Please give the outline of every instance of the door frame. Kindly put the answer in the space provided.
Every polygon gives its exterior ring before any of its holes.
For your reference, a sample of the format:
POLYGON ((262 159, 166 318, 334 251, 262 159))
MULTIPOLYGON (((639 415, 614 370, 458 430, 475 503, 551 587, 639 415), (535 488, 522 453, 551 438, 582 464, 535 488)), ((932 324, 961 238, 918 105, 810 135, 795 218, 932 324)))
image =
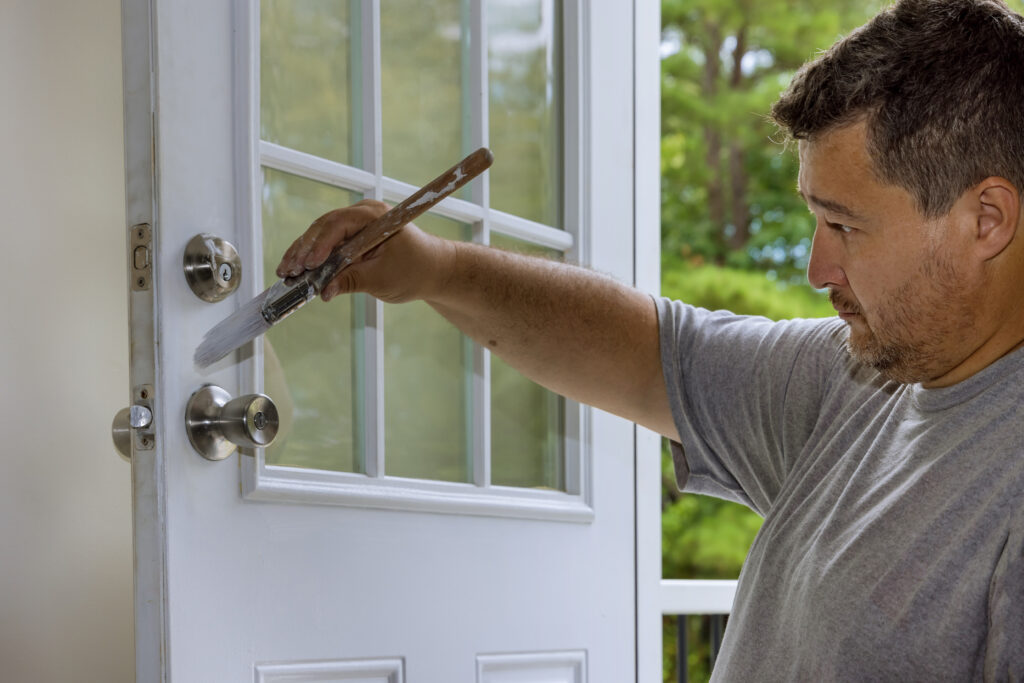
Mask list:
MULTIPOLYGON (((636 0, 634 7, 633 46, 634 52, 634 213, 636 241, 634 273, 636 287, 655 296, 660 294, 660 66, 661 16, 659 0, 636 0)), ((661 540, 661 437, 648 429, 636 426, 636 493, 636 541, 637 681, 660 681, 662 677, 661 540)))

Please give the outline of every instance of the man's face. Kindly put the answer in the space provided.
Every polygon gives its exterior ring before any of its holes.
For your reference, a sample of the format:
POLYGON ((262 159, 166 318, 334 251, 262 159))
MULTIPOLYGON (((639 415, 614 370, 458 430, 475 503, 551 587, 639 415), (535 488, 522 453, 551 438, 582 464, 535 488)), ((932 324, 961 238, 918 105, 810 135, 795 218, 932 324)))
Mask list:
POLYGON ((970 334, 975 321, 970 303, 981 287, 958 260, 957 230, 949 230, 952 217, 929 220, 920 215, 911 196, 900 187, 881 184, 874 176, 866 148, 864 125, 857 122, 800 144, 799 189, 817 221, 807 276, 813 287, 829 290, 833 306, 850 327, 849 348, 854 357, 900 383, 927 382, 948 372, 970 354, 970 334))

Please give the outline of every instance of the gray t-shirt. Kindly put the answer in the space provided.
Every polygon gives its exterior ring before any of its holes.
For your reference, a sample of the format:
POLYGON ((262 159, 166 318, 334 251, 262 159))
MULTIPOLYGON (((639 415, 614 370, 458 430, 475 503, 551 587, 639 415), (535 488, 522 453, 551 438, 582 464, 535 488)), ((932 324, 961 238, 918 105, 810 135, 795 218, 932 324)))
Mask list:
POLYGON ((673 448, 678 482, 684 490, 743 502, 766 518, 745 562, 713 681, 1024 681, 1024 349, 1010 354, 958 385, 932 390, 885 381, 875 371, 853 361, 845 349, 847 327, 840 319, 773 321, 699 309, 658 299, 662 359, 670 404, 682 443, 673 448))

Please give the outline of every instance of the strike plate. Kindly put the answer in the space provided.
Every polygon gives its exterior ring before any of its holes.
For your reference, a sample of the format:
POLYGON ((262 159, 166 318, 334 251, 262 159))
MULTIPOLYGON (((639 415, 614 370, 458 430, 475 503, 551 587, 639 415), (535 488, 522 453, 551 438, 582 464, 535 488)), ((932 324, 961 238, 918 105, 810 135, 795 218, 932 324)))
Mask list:
POLYGON ((152 241, 152 230, 150 225, 144 223, 133 226, 130 233, 129 268, 131 287, 133 291, 150 290, 152 283, 152 262, 153 258, 152 241))
POLYGON ((136 451, 153 449, 155 445, 155 417, 156 413, 154 403, 154 390, 153 386, 148 384, 136 387, 133 391, 133 403, 150 409, 154 417, 153 422, 146 427, 132 430, 135 439, 134 443, 136 451))

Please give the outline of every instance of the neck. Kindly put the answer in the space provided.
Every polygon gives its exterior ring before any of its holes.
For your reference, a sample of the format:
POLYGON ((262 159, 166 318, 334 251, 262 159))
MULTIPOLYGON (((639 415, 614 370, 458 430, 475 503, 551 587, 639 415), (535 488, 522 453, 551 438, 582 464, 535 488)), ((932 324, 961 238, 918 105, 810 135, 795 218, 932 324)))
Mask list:
POLYGON ((965 380, 981 371, 1004 356, 1024 347, 1024 310, 1018 305, 1009 310, 1005 307, 986 321, 980 315, 977 320, 976 330, 992 330, 991 334, 976 341, 973 350, 954 366, 941 375, 922 382, 923 388, 938 388, 950 386, 965 380), (990 323, 987 327, 984 322, 990 323))

